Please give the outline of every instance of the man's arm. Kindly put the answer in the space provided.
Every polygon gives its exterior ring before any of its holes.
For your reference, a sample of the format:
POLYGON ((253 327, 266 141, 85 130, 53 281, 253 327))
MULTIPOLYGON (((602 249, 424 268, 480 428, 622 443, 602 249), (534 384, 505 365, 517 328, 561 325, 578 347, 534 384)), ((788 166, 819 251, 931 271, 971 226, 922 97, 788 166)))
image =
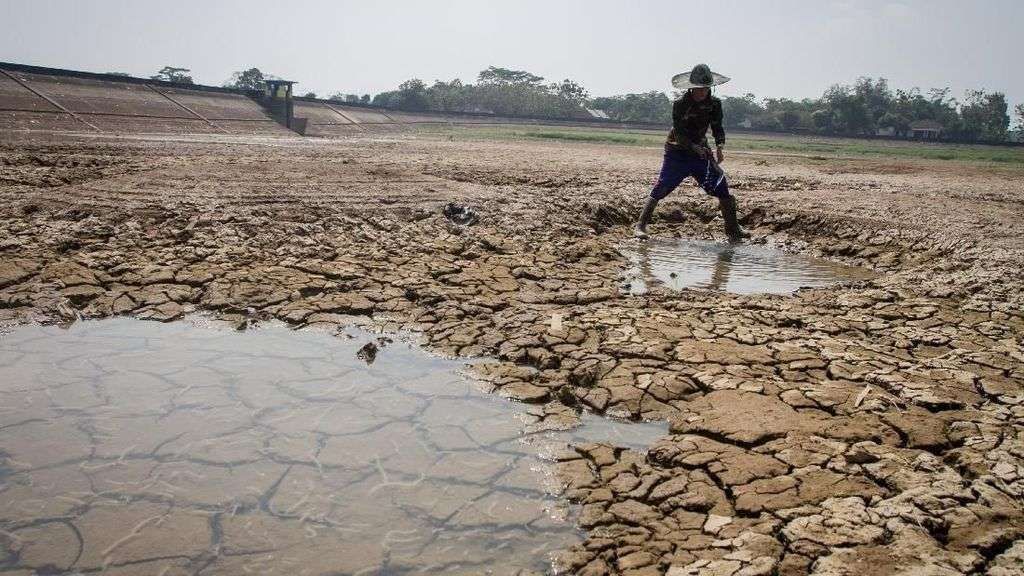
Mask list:
POLYGON ((716 158, 718 162, 722 162, 724 159, 723 149, 725 144, 725 133, 723 123, 723 114, 721 101, 717 99, 713 103, 711 118, 711 127, 717 150, 716 158))

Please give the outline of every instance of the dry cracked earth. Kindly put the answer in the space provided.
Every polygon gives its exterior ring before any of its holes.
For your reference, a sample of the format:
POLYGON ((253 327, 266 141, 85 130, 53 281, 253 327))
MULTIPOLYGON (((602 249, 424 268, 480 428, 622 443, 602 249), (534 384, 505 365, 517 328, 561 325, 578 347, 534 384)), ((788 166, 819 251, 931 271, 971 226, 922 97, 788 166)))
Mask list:
MULTIPOLYGON (((1024 319, 1020 270, 1024 261, 1024 180, 1018 167, 892 160, 831 160, 736 153, 726 163, 745 224, 762 242, 875 270, 876 279, 782 295, 739 295, 699 290, 670 291, 656 285, 638 297, 622 287, 626 259, 619 250, 661 158, 655 149, 577 144, 457 141, 402 133, 337 140, 186 138, 159 140, 53 140, 6 135, 0 154, 0 320, 64 323, 116 314, 169 322, 195 310, 212 312, 240 328, 270 317, 296 326, 345 324, 368 315, 382 330, 414 330, 429 350, 450 356, 494 358, 475 372, 494 392, 531 405, 536 427, 570 425, 579 412, 670 422, 670 433, 643 452, 603 443, 576 446, 557 457, 565 498, 579 506, 585 541, 557 556, 557 569, 580 575, 1024 574, 1024 319), (473 225, 454 224, 441 213, 448 202, 471 206, 480 219, 473 225)), ((653 228, 656 234, 722 239, 714 203, 686 187, 661 206, 653 228)), ((32 526, 0 518, 0 571, 19 562, 18 532, 32 526)), ((0 446, 0 500, 12 493, 10 455, 0 446)))

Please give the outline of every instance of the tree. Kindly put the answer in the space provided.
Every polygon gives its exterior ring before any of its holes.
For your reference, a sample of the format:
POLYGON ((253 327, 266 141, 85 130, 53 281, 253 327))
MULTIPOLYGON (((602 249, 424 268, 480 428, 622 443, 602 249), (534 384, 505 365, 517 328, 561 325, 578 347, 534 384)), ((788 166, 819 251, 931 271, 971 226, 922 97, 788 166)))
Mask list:
POLYGON ((303 97, 308 98, 317 98, 317 96, 315 92, 314 92, 311 91, 304 94, 303 93, 303 97))
MULTIPOLYGON (((585 108, 589 105, 589 96, 585 88, 577 82, 567 79, 559 83, 543 84, 543 77, 524 71, 501 68, 492 66, 480 72, 476 84, 465 83, 458 79, 447 81, 437 80, 429 86, 419 79, 413 79, 403 83, 394 90, 379 93, 371 99, 374 105, 414 111, 482 112, 495 114, 537 116, 564 118, 571 117, 591 117, 585 108)), ((347 101, 367 103, 371 101, 369 95, 362 96, 337 94, 331 97, 347 101)))
POLYGON ((818 132, 825 133, 834 133, 836 120, 835 115, 830 109, 823 108, 814 111, 811 115, 812 124, 818 132))
POLYGON ((828 131, 856 135, 873 135, 880 125, 880 121, 889 111, 894 98, 886 79, 880 78, 876 80, 869 77, 862 77, 857 79, 853 85, 834 85, 827 89, 818 104, 828 111, 828 115, 819 115, 817 120, 811 119, 815 126, 829 125, 828 131))
POLYGON ((546 85, 542 84, 544 78, 526 71, 509 69, 492 66, 478 74, 478 83, 469 90, 473 109, 489 111, 498 114, 506 114, 555 117, 578 116, 589 116, 583 108, 587 95, 582 86, 570 80, 566 80, 561 83, 546 85))
POLYGON ((765 109, 757 103, 755 95, 751 93, 747 93, 741 97, 731 97, 725 96, 721 97, 723 110, 724 124, 729 127, 751 126, 754 120, 765 113, 765 109))
POLYGON ((924 119, 938 120, 929 100, 923 97, 917 87, 910 90, 897 90, 886 113, 879 119, 878 126, 885 128, 892 128, 896 136, 903 137, 908 135, 911 122, 924 119))
POLYGON ((478 82, 484 84, 488 84, 510 86, 526 86, 539 87, 544 78, 525 71, 514 70, 492 66, 478 74, 478 82))
POLYGON ((1024 103, 1016 105, 1014 109, 1017 117, 1017 123, 1015 127, 1019 139, 1024 140, 1024 103))
POLYGON ((796 111, 790 110, 785 110, 778 116, 779 120, 783 129, 787 131, 792 131, 799 127, 801 117, 796 111))
POLYGON ((873 133, 880 118, 889 110, 893 97, 892 93, 885 78, 880 78, 876 80, 866 77, 860 77, 856 82, 853 88, 854 95, 858 98, 866 112, 869 124, 868 129, 873 133))
POLYGON ((182 84, 194 84, 192 77, 187 75, 186 73, 190 72, 190 69, 168 66, 164 66, 157 74, 150 77, 151 79, 182 84))
POLYGON ((671 123, 671 111, 672 103, 665 93, 657 91, 653 91, 645 93, 634 93, 616 96, 594 98, 589 101, 589 107, 605 111, 612 119, 629 122, 654 122, 666 124, 671 123))
POLYGON ((257 68, 254 67, 246 70, 234 72, 230 80, 224 83, 224 87, 250 91, 263 91, 265 79, 269 79, 257 68))
POLYGON ((771 131, 782 131, 783 126, 779 118, 775 116, 766 114, 755 119, 752 124, 752 128, 756 130, 771 131))
POLYGON ((400 97, 399 108, 412 111, 423 111, 429 109, 429 99, 426 92, 426 85, 422 80, 414 78, 400 84, 398 90, 400 97))
MULTIPOLYGON (((361 101, 361 97, 356 94, 336 92, 328 97, 329 100, 341 103, 355 103, 361 101)), ((368 95, 365 97, 368 99, 368 95)))
POLYGON ((888 111, 880 118, 877 124, 879 128, 891 128, 896 136, 904 136, 909 131, 910 125, 910 119, 897 111, 888 111))
POLYGON ((438 80, 429 88, 431 108, 439 110, 452 112, 455 111, 467 111, 471 109, 472 87, 465 85, 460 79, 454 79, 448 82, 438 80))
POLYGON ((587 90, 581 85, 569 79, 565 79, 560 83, 550 85, 551 91, 564 100, 576 106, 583 107, 589 96, 587 90))
POLYGON ((105 72, 106 75, 122 77, 130 77, 131 75, 127 73, 119 72, 105 72))
POLYGON ((1002 141, 1006 139, 1010 121, 1008 113, 1008 106, 1004 94, 999 92, 987 93, 983 90, 967 90, 965 101, 960 110, 961 124, 960 135, 970 139, 980 139, 990 141, 1002 141))
POLYGON ((956 99, 950 95, 951 91, 949 87, 940 89, 934 88, 928 91, 927 110, 927 116, 914 119, 932 119, 941 123, 946 130, 954 134, 960 130, 960 117, 957 109, 959 104, 956 99))
POLYGON ((868 110, 863 99, 858 96, 850 86, 834 85, 825 92, 823 98, 826 108, 832 113, 832 120, 831 124, 834 131, 841 133, 856 135, 873 133, 873 124, 868 110))
MULTIPOLYGON (((429 109, 430 101, 426 86, 421 79, 411 79, 399 85, 398 90, 379 93, 373 99, 374 105, 411 111, 424 111, 429 109)), ((344 95, 345 101, 358 101, 359 97, 355 95, 344 95), (352 96, 356 100, 349 100, 347 96, 352 96)))
MULTIPOLYGON (((802 126, 811 126, 811 114, 818 104, 812 100, 806 100, 798 102, 785 98, 765 98, 763 107, 764 115, 769 117, 773 120, 764 119, 754 116, 752 120, 754 125, 762 125, 764 129, 777 124, 780 130, 792 131, 802 126)), ((751 99, 754 95, 747 94, 751 99)))

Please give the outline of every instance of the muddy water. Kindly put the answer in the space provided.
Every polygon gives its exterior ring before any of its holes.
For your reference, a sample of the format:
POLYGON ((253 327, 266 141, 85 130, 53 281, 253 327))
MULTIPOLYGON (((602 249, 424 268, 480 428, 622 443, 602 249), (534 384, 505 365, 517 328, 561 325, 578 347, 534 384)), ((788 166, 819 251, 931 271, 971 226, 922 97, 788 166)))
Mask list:
POLYGON ((875 276, 870 270, 847 266, 819 258, 785 252, 762 245, 721 243, 689 239, 650 238, 628 244, 621 249, 632 264, 626 272, 626 280, 632 293, 639 294, 646 292, 648 282, 655 281, 675 290, 687 288, 715 290, 744 294, 763 293, 788 294, 802 287, 820 287, 842 282, 869 279, 875 276))
POLYGON ((271 327, 240 333, 198 325, 195 320, 170 324, 115 319, 80 323, 65 331, 54 327, 22 327, 0 337, 0 570, 108 571, 120 574, 257 574, 516 573, 522 570, 549 571, 552 552, 580 541, 571 513, 560 501, 546 455, 569 441, 605 439, 644 447, 666 432, 664 425, 632 425, 587 417, 584 426, 568 433, 524 435, 517 405, 479 390, 460 373, 463 366, 397 343, 384 346, 369 366, 355 352, 375 336, 359 331, 340 338, 326 333, 271 327))

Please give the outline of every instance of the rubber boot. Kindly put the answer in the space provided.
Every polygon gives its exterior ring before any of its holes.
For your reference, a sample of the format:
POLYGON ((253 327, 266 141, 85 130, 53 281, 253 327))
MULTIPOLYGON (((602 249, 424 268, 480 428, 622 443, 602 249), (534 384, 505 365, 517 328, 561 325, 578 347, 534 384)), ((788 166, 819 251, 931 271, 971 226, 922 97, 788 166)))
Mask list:
POLYGON ((647 226, 659 201, 659 200, 649 196, 635 228, 635 236, 639 238, 648 238, 647 226))
POLYGON ((737 217, 736 206, 736 198, 730 194, 729 196, 719 198, 720 207, 725 225, 725 230, 731 242, 738 242, 746 238, 750 238, 750 234, 739 225, 737 217))

